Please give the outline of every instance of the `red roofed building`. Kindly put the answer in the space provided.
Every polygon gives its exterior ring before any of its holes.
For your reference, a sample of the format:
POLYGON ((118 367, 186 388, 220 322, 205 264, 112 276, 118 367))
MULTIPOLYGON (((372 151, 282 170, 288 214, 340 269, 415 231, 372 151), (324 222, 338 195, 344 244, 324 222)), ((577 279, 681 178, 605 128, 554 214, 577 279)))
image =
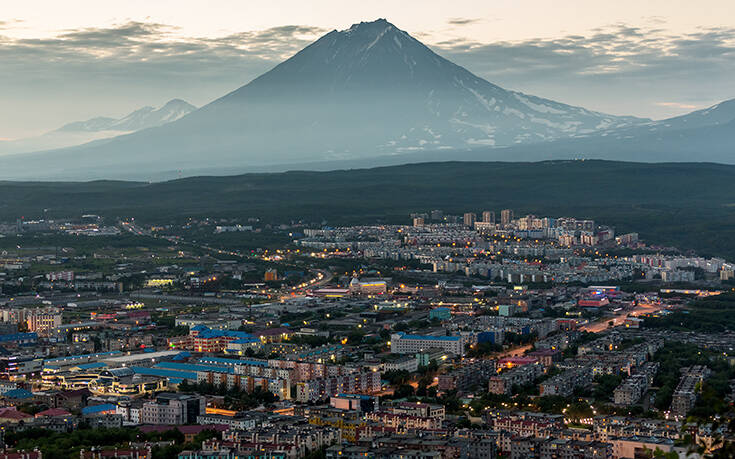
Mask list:
POLYGON ((610 301, 605 297, 601 298, 593 298, 581 299, 577 302, 579 307, 592 307, 597 308, 606 306, 610 304, 610 301))
POLYGON ((19 411, 14 407, 8 407, 0 409, 0 422, 15 423, 28 420, 34 417, 24 412, 19 411))
POLYGON ((30 452, 22 451, 14 451, 10 452, 8 451, 4 452, 0 451, 0 459, 42 459, 42 453, 39 451, 28 451, 30 452))
POLYGON ((72 416, 71 413, 65 410, 57 408, 51 408, 40 412, 35 415, 35 418, 48 417, 65 417, 72 416))

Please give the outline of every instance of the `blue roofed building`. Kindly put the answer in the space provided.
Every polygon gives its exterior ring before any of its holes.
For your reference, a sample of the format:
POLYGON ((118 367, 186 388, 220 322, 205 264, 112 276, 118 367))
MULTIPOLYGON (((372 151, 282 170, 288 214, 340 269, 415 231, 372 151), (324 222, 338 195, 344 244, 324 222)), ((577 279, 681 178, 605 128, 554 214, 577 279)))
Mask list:
POLYGON ((5 345, 13 344, 21 346, 33 345, 33 344, 37 343, 38 335, 34 332, 30 332, 26 333, 23 332, 19 333, 6 334, 0 335, 0 344, 5 345))
POLYGON ((13 389, 6 392, 2 394, 2 397, 10 400, 14 400, 19 401, 33 399, 33 393, 25 389, 17 388, 18 389, 13 389))
POLYGON ((106 368, 108 365, 102 362, 92 362, 88 363, 82 364, 74 366, 69 370, 73 371, 83 371, 99 369, 106 368))
POLYGON ((186 360, 190 358, 192 354, 187 351, 183 351, 173 357, 172 360, 175 361, 182 361, 186 360))
POLYGON ((111 351, 107 352, 102 352, 87 354, 75 355, 44 359, 44 366, 52 366, 59 367, 83 364, 97 361, 109 358, 118 357, 124 354, 120 351, 111 351))
POLYGON ((82 408, 82 415, 89 415, 110 414, 115 414, 117 407, 115 404, 99 404, 95 405, 89 406, 82 408))
POLYGON ((175 362, 161 362, 154 367, 178 371, 193 372, 207 372, 211 371, 213 372, 233 374, 235 373, 234 366, 219 365, 211 364, 198 364, 175 362))
POLYGON ((166 378, 169 385, 177 385, 186 380, 191 383, 197 383, 197 371, 189 371, 155 367, 152 368, 148 367, 135 367, 131 367, 135 374, 139 374, 145 376, 161 377, 166 378))

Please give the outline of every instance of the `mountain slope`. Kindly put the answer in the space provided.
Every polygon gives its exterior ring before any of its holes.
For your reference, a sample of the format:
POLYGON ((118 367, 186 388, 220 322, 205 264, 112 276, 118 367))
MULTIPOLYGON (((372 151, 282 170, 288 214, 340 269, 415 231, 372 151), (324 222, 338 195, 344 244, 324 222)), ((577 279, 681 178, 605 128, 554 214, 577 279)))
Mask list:
POLYGON ((637 118, 611 116, 500 88, 439 56, 406 33, 384 20, 353 25, 350 29, 330 32, 275 68, 244 86, 177 121, 155 128, 116 138, 108 142, 53 153, 54 165, 38 159, 56 172, 88 170, 90 174, 106 177, 105 168, 113 168, 118 174, 181 169, 188 170, 212 166, 235 168, 314 161, 350 159, 424 151, 465 149, 480 146, 507 146, 549 141, 587 134, 603 129, 616 129, 648 122, 637 118))
POLYGON ((705 109, 699 110, 680 116, 667 119, 653 123, 653 126, 659 129, 684 129, 727 124, 735 120, 735 99, 731 99, 717 104, 705 109))
POLYGON ((512 160, 519 158, 529 161, 578 158, 657 162, 676 161, 689 162, 693 161, 735 164, 735 100, 723 102, 712 107, 669 119, 653 122, 640 126, 594 133, 583 137, 553 141, 542 144, 524 145, 493 151, 474 151, 461 155, 459 159, 486 159, 490 157, 495 159, 512 160))
POLYGON ((0 142, 0 154, 11 154, 68 147, 83 144, 91 141, 113 137, 132 132, 162 125, 179 119, 194 111, 196 107, 180 99, 173 99, 158 109, 148 106, 139 109, 122 118, 102 117, 97 117, 82 121, 73 122, 66 124, 60 128, 37 137, 16 140, 12 141, 0 142))

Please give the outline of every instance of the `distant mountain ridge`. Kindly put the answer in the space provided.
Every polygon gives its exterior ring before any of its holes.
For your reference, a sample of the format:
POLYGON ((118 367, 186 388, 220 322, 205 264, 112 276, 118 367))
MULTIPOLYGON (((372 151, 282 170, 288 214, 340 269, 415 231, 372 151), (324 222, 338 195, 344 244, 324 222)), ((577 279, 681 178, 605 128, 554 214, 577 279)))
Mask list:
MULTIPOLYGON (((639 161, 734 161, 735 136, 726 123, 735 105, 729 101, 705 110, 663 121, 609 115, 502 88, 445 59, 385 19, 356 24, 346 30, 329 32, 285 61, 240 88, 172 122, 102 141, 62 150, 0 159, 1 178, 13 177, 158 179, 205 173, 239 173, 253 170, 301 168, 344 167, 430 160, 535 160, 577 158, 623 159, 639 161)), ((94 119, 74 129, 92 129, 115 122, 105 119, 94 119)))
POLYGON ((75 132, 122 131, 134 132, 143 129, 159 126, 163 124, 177 120, 196 110, 196 107, 181 99, 173 99, 158 109, 151 106, 145 106, 133 112, 122 118, 118 119, 107 117, 97 117, 84 121, 80 121, 69 123, 61 127, 57 131, 75 132))
POLYGON ((685 129, 727 124, 735 120, 735 99, 731 99, 719 103, 705 109, 699 110, 683 115, 652 123, 657 128, 662 129, 685 129))
POLYGON ((87 120, 68 123, 59 128, 36 137, 0 142, 0 154, 13 154, 69 147, 75 146, 98 140, 111 138, 119 135, 159 126, 179 119, 194 111, 196 107, 181 99, 173 99, 159 108, 148 106, 143 107, 121 118, 103 117, 95 117, 87 120))

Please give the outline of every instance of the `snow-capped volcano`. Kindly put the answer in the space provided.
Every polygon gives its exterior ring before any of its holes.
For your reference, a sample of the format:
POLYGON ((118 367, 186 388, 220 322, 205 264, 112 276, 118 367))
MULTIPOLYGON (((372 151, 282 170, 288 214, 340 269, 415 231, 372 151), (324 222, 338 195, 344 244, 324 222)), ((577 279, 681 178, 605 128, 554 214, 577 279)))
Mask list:
POLYGON ((649 120, 608 115, 501 88, 450 62, 385 19, 353 25, 348 29, 328 33, 290 58, 244 86, 175 121, 103 142, 61 152, 64 159, 57 167, 71 168, 76 160, 87 167, 114 167, 116 171, 162 170, 216 168, 245 168, 253 166, 397 155, 407 152, 447 150, 447 159, 452 159, 451 151, 479 146, 509 146, 569 138, 602 130, 644 124, 649 120))
MULTIPOLYGON (((605 129, 634 125, 646 121, 637 118, 611 116, 504 89, 476 76, 467 70, 441 57, 417 40, 383 19, 372 22, 364 22, 342 31, 332 31, 269 72, 207 107, 211 113, 262 101, 301 112, 314 128, 327 129, 332 126, 339 131, 326 150, 336 155, 368 150, 378 153, 394 153, 406 150, 446 148, 464 148, 480 145, 503 146, 563 138, 605 129)), ((247 116, 258 113, 248 110, 247 116)), ((229 112, 236 118, 240 114, 229 112)))

